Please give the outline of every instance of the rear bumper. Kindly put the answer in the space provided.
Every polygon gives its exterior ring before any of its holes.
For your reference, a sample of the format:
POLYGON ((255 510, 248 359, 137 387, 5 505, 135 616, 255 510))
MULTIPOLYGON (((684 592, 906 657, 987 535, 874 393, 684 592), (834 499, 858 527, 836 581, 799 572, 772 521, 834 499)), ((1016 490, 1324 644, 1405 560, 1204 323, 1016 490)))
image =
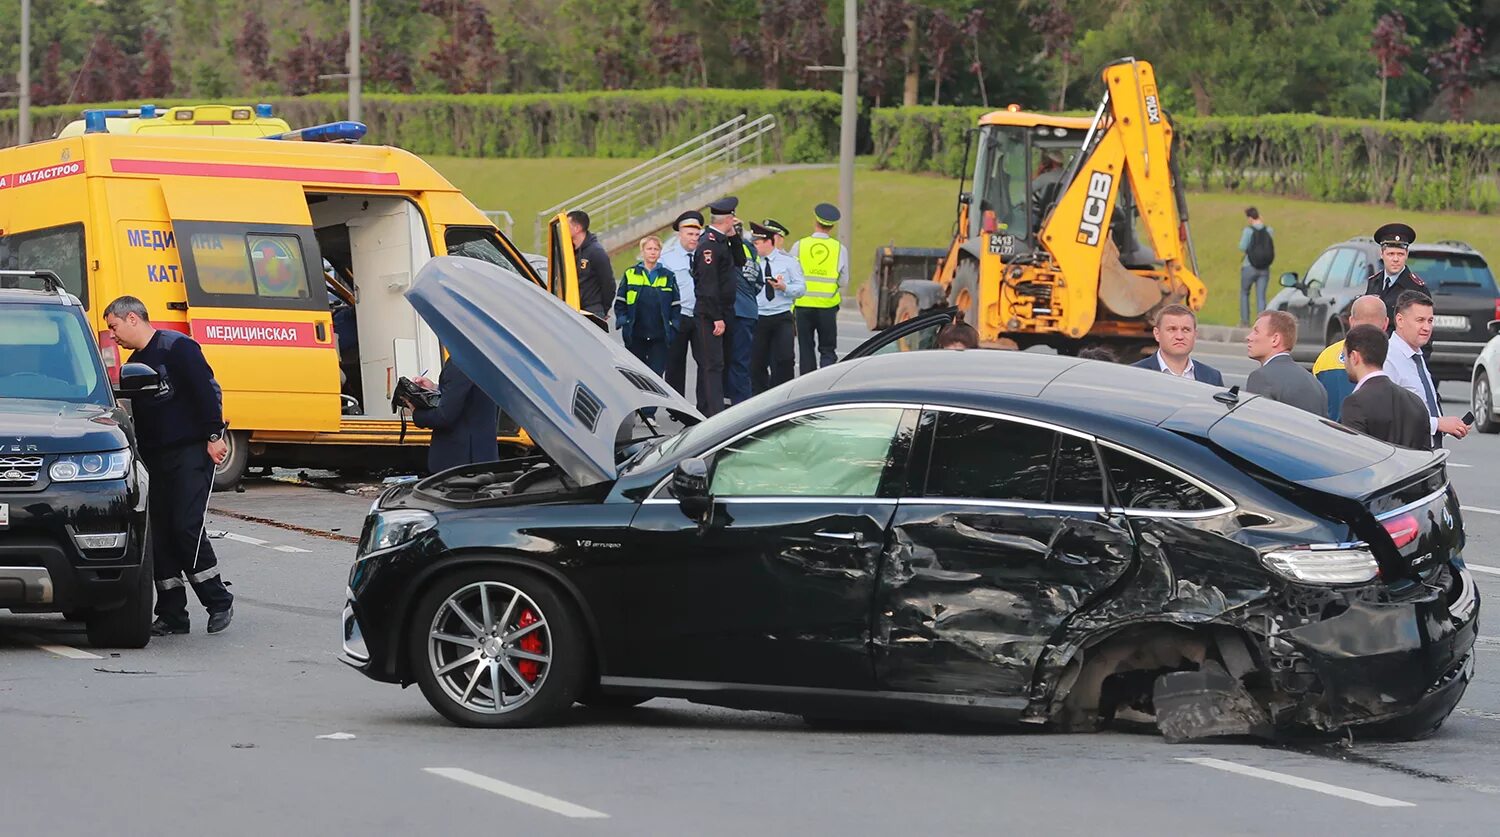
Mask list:
POLYGON ((1474 366, 1486 344, 1465 342, 1436 340, 1432 344, 1433 351, 1427 363, 1436 377, 1445 380, 1470 380, 1474 366))

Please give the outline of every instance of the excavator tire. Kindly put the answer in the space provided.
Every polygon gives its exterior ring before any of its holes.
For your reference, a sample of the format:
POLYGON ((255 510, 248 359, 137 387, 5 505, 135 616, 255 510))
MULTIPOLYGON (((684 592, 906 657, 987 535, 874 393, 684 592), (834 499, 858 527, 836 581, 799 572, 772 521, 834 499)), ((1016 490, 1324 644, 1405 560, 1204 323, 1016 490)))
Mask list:
POLYGON ((983 332, 982 325, 979 320, 979 270, 977 262, 969 258, 961 259, 948 288, 948 302, 958 308, 963 315, 964 321, 983 332))

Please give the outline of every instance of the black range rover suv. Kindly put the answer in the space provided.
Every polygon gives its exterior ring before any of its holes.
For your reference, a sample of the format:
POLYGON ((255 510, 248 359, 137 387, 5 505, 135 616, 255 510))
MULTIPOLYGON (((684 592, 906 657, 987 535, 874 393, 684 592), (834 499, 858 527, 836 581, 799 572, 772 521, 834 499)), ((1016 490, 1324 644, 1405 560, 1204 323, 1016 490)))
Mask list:
MULTIPOLYGON (((103 647, 143 647, 149 642, 153 591, 147 518, 147 479, 136 455, 134 434, 127 412, 117 403, 81 305, 49 271, 0 271, 0 440, 0 608, 18 612, 60 612, 86 623, 90 644, 103 647)), ((157 384, 156 373, 144 365, 128 364, 121 371, 121 395, 151 391, 157 384)))

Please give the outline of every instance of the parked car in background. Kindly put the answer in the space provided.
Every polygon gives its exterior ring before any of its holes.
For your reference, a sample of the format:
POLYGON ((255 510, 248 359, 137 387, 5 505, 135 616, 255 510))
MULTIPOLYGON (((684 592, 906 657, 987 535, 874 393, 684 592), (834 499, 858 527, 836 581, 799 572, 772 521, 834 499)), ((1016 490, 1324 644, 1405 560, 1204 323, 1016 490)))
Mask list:
MULTIPOLYGON (((1429 366, 1435 380, 1469 380, 1476 360, 1489 337, 1487 326, 1491 320, 1500 319, 1500 290, 1483 254, 1459 240, 1412 245, 1407 261, 1411 270, 1426 283, 1433 297, 1436 319, 1429 366)), ((1365 292, 1367 277, 1380 266, 1379 246, 1370 237, 1358 237, 1328 247, 1301 276, 1292 271, 1281 275, 1282 290, 1268 305, 1271 309, 1288 311, 1298 319, 1298 342, 1292 354, 1298 360, 1313 361, 1322 348, 1342 338, 1347 329, 1349 310, 1354 300, 1365 292)))
POLYGON ((1471 409, 1475 416, 1474 428, 1483 433, 1500 433, 1500 405, 1495 394, 1500 391, 1500 311, 1497 311, 1497 318, 1488 324, 1489 332, 1495 336, 1490 339, 1474 365, 1471 383, 1471 409))

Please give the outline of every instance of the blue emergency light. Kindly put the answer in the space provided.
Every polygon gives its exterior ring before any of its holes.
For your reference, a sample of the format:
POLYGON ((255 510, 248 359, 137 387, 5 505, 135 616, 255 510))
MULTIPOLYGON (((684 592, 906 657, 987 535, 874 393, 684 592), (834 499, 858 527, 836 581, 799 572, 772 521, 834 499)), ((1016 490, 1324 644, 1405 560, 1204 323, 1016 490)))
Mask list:
POLYGON ((107 116, 107 112, 100 110, 90 110, 84 112, 85 129, 85 133, 108 133, 107 116))
POLYGON ((368 130, 366 124, 346 120, 294 130, 289 132, 267 136, 266 139, 289 141, 354 143, 363 137, 368 130))
POLYGON ((139 117, 143 119, 152 119, 157 117, 157 110, 155 104, 143 104, 139 109, 139 117))
POLYGON ((255 115, 259 118, 270 118, 273 114, 271 105, 263 103, 255 105, 255 115))

